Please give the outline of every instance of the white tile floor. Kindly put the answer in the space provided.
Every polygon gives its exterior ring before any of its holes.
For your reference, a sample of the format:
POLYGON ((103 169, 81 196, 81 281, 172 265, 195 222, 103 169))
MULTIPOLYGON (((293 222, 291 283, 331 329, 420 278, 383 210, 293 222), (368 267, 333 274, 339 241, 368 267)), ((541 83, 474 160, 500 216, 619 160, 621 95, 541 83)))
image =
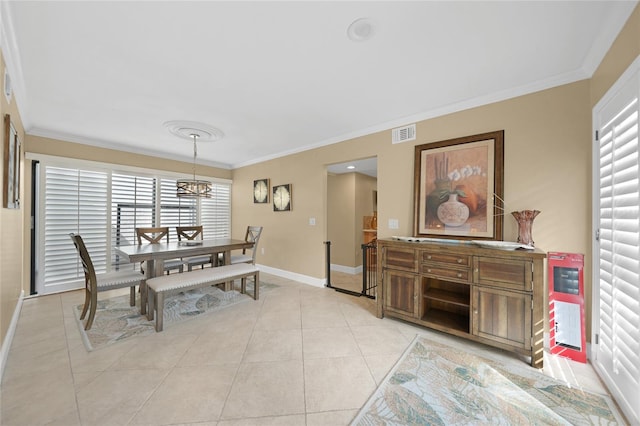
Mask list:
MULTIPOLYGON (((161 333, 135 338, 92 352, 86 352, 71 309, 84 301, 80 291, 27 299, 24 303, 2 382, 0 425, 132 425, 191 424, 224 426, 243 425, 347 425, 399 358, 417 333, 502 358, 507 362, 525 363, 516 356, 391 319, 375 318, 375 301, 262 274, 262 280, 277 283, 279 287, 261 295, 261 300, 241 303, 190 321, 168 327, 161 333)), ((545 354, 545 373, 566 380, 573 385, 599 392, 605 391, 591 367, 545 354)))

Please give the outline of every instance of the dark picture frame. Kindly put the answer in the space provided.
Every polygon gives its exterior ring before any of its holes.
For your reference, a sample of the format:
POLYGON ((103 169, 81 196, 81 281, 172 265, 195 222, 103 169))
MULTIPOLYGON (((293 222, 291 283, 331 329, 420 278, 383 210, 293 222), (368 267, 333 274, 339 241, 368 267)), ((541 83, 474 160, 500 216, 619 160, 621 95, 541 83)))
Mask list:
POLYGON ((419 145, 415 146, 414 177, 414 236, 451 239, 496 240, 503 240, 503 232, 504 148, 504 130, 485 133, 419 145))
POLYGON ((20 209, 20 169, 21 147, 20 141, 18 137, 17 132, 13 125, 9 113, 4 116, 4 146, 3 201, 3 207, 11 209, 20 209))
POLYGON ((253 202, 256 204, 269 204, 270 183, 268 178, 264 179, 258 179, 253 181, 253 202))

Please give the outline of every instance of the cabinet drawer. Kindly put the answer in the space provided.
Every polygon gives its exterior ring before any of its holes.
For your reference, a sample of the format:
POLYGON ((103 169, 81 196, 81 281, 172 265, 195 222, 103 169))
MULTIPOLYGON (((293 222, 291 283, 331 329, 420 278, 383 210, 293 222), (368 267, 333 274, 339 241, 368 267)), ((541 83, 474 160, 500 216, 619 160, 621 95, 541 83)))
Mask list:
POLYGON ((523 291, 532 291, 533 273, 532 262, 524 260, 519 260, 499 258, 481 257, 479 256, 474 259, 474 282, 478 284, 482 284, 523 291))
POLYGON ((447 266, 428 264, 422 264, 421 273, 429 276, 462 282, 468 283, 471 282, 472 275, 470 269, 466 268, 460 269, 454 269, 446 267, 447 266))
POLYGON ((399 248, 392 248, 386 247, 383 252, 383 266, 386 267, 414 272, 417 272, 417 259, 416 250, 399 248))
POLYGON ((432 262, 471 267, 471 256, 457 254, 443 253, 423 251, 421 254, 421 258, 422 262, 432 262))

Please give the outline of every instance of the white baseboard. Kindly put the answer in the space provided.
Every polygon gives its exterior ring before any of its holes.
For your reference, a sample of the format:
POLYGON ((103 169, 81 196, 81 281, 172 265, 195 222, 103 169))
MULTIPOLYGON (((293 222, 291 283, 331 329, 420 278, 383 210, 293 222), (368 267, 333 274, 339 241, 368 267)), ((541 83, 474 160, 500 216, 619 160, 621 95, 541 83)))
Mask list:
POLYGON ((349 274, 354 275, 361 273, 363 268, 362 265, 356 267, 352 267, 341 265, 335 264, 331 264, 330 266, 330 270, 349 274))
POLYGON ((326 278, 319 279, 305 275, 299 274, 284 270, 279 269, 257 264, 258 268, 260 271, 285 278, 294 280, 310 285, 317 287, 324 287, 326 284, 326 278))
POLYGON ((5 367, 9 352, 16 329, 21 310, 24 297, 24 291, 21 292, 8 329, 5 338, 2 343, 2 346, 0 350, 0 382, 3 376, 5 367))

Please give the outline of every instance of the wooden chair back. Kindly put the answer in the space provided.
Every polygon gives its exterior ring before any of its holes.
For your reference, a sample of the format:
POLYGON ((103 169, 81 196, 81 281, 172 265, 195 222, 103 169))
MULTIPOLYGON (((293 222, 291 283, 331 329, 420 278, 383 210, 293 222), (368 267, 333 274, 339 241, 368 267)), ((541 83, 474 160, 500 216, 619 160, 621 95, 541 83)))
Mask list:
POLYGON ((97 280, 95 270, 91 259, 85 244, 82 238, 79 234, 71 233, 70 236, 76 249, 77 249, 79 255, 83 266, 85 277, 85 284, 86 290, 92 294, 97 294, 97 280))
POLYGON ((187 240, 194 240, 199 237, 201 241, 203 238, 203 226, 200 225, 196 226, 182 226, 176 227, 177 237, 178 235, 178 241, 182 241, 183 238, 187 240))
MULTIPOLYGON (((252 252, 253 263, 255 264, 255 261, 259 239, 263 228, 262 226, 248 226, 245 237, 245 241, 254 243, 253 247, 251 248, 252 252)), ((243 254, 246 254, 247 249, 243 249, 243 254)))
POLYGON ((156 244, 162 242, 163 237, 168 244, 169 240, 169 227, 136 227, 136 233, 138 244, 141 245, 143 239, 152 244, 156 244))

